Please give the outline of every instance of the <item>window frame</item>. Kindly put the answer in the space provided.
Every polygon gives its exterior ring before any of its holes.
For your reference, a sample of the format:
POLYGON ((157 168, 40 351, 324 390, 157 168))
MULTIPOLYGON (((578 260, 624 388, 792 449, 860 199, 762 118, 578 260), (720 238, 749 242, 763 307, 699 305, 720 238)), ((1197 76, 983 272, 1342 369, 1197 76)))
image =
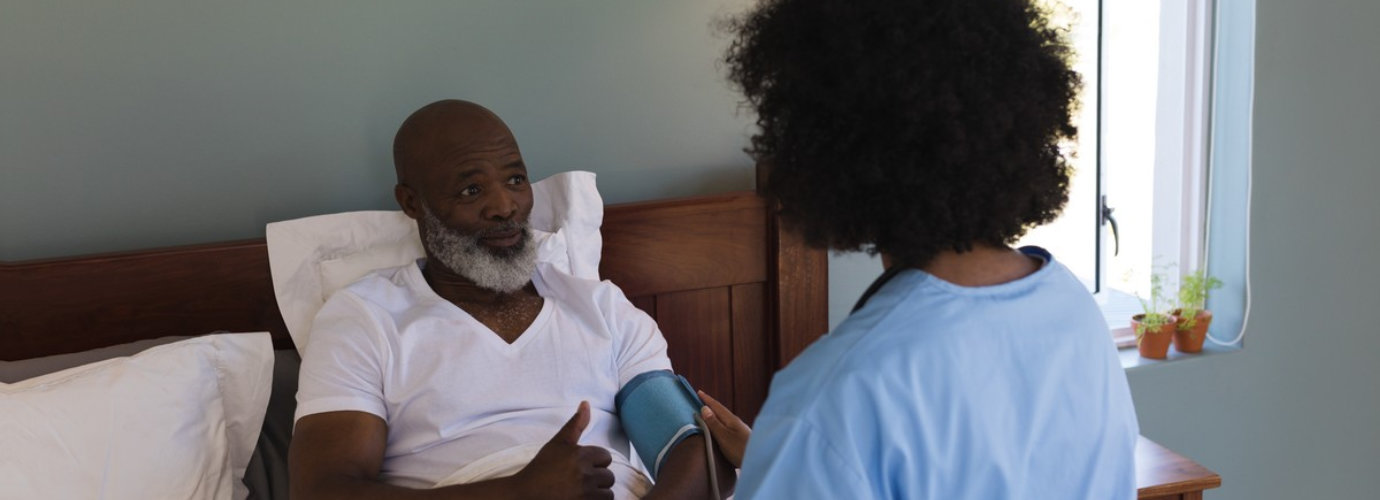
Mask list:
MULTIPOLYGON (((1160 2, 1155 117, 1151 243, 1151 255, 1168 259, 1177 265, 1170 282, 1175 284, 1180 275, 1202 269, 1206 263, 1208 216, 1208 172, 1211 150, 1215 0, 1166 0, 1160 2)), ((1106 119, 1104 66, 1105 0, 1097 1, 1097 69, 1095 94, 1097 113, 1095 218, 1096 222, 1094 292, 1119 348, 1135 347, 1136 343, 1124 303, 1116 304, 1108 280, 1109 249, 1120 243, 1109 241, 1108 221, 1104 214, 1107 198, 1108 163, 1103 138, 1106 119)))

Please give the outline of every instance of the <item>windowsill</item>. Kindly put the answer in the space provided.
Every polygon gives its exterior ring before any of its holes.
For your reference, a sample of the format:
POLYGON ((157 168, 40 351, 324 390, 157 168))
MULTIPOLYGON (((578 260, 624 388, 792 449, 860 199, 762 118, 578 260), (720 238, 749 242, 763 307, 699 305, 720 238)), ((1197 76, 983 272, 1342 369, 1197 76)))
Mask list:
POLYGON ((1117 347, 1121 365, 1126 370, 1204 358, 1242 350, 1240 346, 1220 346, 1208 340, 1201 353, 1186 354, 1170 348, 1166 359, 1158 360, 1141 357, 1136 347, 1136 339, 1129 320, 1131 316, 1142 311, 1139 299, 1128 293, 1110 289, 1097 296, 1098 301, 1117 347))
POLYGON ((1208 342, 1201 353, 1189 354, 1179 352, 1171 347, 1165 360, 1159 360, 1140 357, 1138 350, 1134 347, 1119 349, 1120 363, 1125 370, 1130 371, 1146 367, 1195 360, 1209 358, 1218 355, 1241 351, 1241 346, 1221 346, 1208 342))

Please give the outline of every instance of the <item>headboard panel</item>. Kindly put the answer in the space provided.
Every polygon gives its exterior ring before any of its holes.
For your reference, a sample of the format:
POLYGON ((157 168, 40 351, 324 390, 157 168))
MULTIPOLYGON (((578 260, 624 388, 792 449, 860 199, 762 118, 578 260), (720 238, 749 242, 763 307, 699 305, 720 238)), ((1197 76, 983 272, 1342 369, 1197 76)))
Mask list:
POLYGON ((602 234, 605 242, 600 275, 620 285, 633 302, 656 319, 668 341, 672 364, 695 385, 715 395, 747 416, 753 416, 764 397, 771 372, 761 369, 769 364, 764 310, 768 307, 765 292, 769 274, 766 202, 749 192, 720 196, 640 203, 611 208, 606 214, 602 234))
POLYGON ((768 279, 767 217, 764 200, 749 191, 725 195, 645 202, 611 206, 606 212, 601 233, 605 242, 601 263, 601 276, 618 284, 628 296, 635 297, 671 291, 691 290, 747 283, 761 283, 768 279))
MULTIPOLYGON (((770 375, 827 329, 827 269, 823 251, 808 249, 778 229, 765 200, 750 191, 608 206, 604 215, 601 275, 618 284, 635 304, 655 317, 666 335, 673 364, 697 386, 712 392, 745 416, 753 417, 765 396, 770 375)), ((10 361, 71 352, 171 335, 196 335, 219 331, 271 331, 279 349, 292 346, 274 299, 264 239, 250 240, 90 256, 0 264, 0 360, 10 361)))
POLYGON ((260 239, 5 264, 0 262, 0 356, 0 360, 7 361, 73 352, 169 335, 196 335, 219 331, 272 331, 276 347, 292 345, 274 298, 264 241, 260 239))

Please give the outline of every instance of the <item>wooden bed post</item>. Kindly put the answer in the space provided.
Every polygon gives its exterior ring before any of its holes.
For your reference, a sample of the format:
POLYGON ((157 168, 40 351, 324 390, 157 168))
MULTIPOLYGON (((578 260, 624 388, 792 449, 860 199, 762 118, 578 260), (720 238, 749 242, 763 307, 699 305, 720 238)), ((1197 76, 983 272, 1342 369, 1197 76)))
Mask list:
MULTIPOLYGON (((776 332, 769 340, 769 347, 775 371, 783 368, 812 342, 828 331, 828 271, 827 250, 808 247, 798 234, 783 229, 774 206, 769 206, 767 212, 767 227, 769 240, 773 243, 769 249, 768 277, 768 332, 776 332)), ((765 163, 757 163, 756 172, 758 193, 762 195, 771 167, 765 163)))

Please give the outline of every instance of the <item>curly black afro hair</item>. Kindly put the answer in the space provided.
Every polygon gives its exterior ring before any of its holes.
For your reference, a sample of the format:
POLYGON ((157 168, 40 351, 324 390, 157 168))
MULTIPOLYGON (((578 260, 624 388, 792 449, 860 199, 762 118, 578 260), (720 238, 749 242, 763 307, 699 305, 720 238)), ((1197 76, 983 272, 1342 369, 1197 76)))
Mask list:
POLYGON ((1067 199, 1070 168, 1059 146, 1077 135, 1070 118, 1080 80, 1070 66, 1071 50, 1063 32, 1048 25, 1047 14, 1025 0, 766 0, 756 9, 728 22, 734 37, 726 59, 731 77, 756 111, 759 130, 747 152, 771 167, 764 191, 780 204, 784 222, 801 231, 808 244, 835 249, 881 252, 906 265, 922 266, 946 248, 964 253, 977 244, 1010 245, 1029 228, 1055 219, 1067 199))

